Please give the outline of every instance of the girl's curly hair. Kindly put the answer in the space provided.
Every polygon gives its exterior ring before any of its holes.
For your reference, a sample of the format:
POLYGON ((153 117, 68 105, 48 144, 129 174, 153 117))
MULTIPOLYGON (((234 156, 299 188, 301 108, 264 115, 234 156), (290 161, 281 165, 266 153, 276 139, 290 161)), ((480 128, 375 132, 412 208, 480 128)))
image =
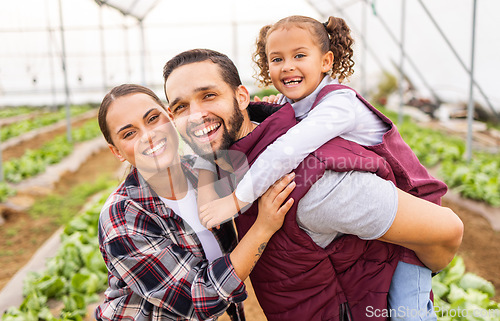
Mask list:
POLYGON ((272 25, 267 25, 261 28, 256 44, 256 50, 253 55, 253 60, 259 69, 256 72, 255 77, 261 85, 266 86, 271 85, 271 79, 269 73, 269 66, 266 51, 266 47, 268 36, 274 31, 279 29, 295 27, 306 29, 310 31, 320 48, 322 53, 332 52, 334 56, 334 60, 330 75, 337 78, 341 82, 353 74, 353 67, 354 65, 352 48, 354 41, 350 34, 350 29, 342 18, 330 16, 326 23, 322 23, 312 18, 304 16, 290 16, 279 21, 272 25))

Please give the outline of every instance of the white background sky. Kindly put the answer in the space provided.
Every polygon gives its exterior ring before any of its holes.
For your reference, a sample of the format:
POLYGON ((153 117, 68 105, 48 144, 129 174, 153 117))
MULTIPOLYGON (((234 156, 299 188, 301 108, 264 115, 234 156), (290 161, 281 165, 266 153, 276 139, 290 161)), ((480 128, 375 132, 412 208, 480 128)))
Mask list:
MULTIPOLYGON (((152 86, 161 98, 162 67, 168 59, 183 50, 199 47, 211 48, 227 54, 236 62, 245 85, 254 86, 251 56, 258 31, 263 25, 293 14, 307 15, 323 21, 324 17, 305 0, 202 1, 198 0, 183 1, 161 0, 144 21, 146 53, 146 85, 152 86)), ((0 104, 35 102, 43 103, 64 102, 64 85, 60 59, 61 43, 58 0, 1 0, 0 6, 0 104)), ((141 62, 141 39, 136 19, 124 17, 113 9, 105 7, 101 12, 94 0, 61 0, 64 19, 68 76, 74 102, 89 99, 99 102, 106 90, 115 85, 126 82, 142 83, 141 62), (100 13, 103 21, 103 34, 99 30, 100 13)), ((421 68, 421 72, 437 93, 445 99, 467 101, 469 78, 428 18, 417 0, 406 0, 406 48, 412 60, 421 68)), ((500 71, 500 2, 496 0, 478 0, 476 34, 475 72, 477 81, 489 97, 490 101, 500 110, 500 99, 498 75, 500 71)), ((467 66, 470 66, 470 54, 473 0, 423 0, 467 66)), ((396 73, 393 63, 398 64, 400 59, 399 49, 383 29, 378 19, 369 7, 366 18, 366 37, 380 64, 370 54, 366 55, 366 73, 369 85, 376 84, 382 67, 396 73)), ((363 1, 339 0, 317 0, 324 12, 345 18, 353 30, 361 31, 363 1), (345 8, 344 15, 335 10, 331 2, 345 8)), ((400 37, 401 1, 391 0, 375 0, 374 3, 377 15, 383 18, 396 36, 400 37)), ((355 73, 350 84, 359 90, 364 50, 359 34, 355 32, 355 73)), ((424 95, 429 94, 407 61, 404 68, 424 95)), ((476 90, 474 95, 481 102, 481 97, 476 90)))

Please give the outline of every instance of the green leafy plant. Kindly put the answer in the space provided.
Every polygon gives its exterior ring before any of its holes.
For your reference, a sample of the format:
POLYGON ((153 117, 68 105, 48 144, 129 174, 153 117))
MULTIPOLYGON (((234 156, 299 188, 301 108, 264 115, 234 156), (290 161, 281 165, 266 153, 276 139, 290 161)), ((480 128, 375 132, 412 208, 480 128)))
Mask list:
POLYGON ((484 201, 494 206, 500 206, 500 159, 495 155, 480 153, 475 153, 474 158, 469 162, 462 161, 456 162, 449 160, 443 161, 440 171, 440 174, 445 180, 449 186, 456 189, 463 196, 469 198, 484 201))
POLYGON ((61 236, 61 246, 54 257, 48 261, 45 272, 29 274, 25 281, 23 289, 24 299, 20 307, 10 307, 4 314, 2 320, 7 321, 16 321, 43 320, 50 321, 71 320, 80 321, 87 313, 86 309, 87 305, 98 300, 98 293, 103 291, 107 285, 107 270, 99 250, 97 232, 99 214, 108 194, 104 193, 101 198, 82 214, 72 219, 66 226, 61 236), (58 317, 54 316, 48 307, 49 300, 59 300, 63 302, 64 306, 58 317))
POLYGON ((495 289, 492 283, 472 273, 466 271, 465 265, 463 259, 457 255, 445 270, 435 276, 432 280, 432 285, 434 296, 434 300, 435 310, 438 315, 438 320, 443 321, 458 320, 456 321, 481 320, 490 321, 497 320, 500 316, 500 305, 490 299, 495 295, 495 289))
POLYGON ((15 193, 14 189, 9 186, 6 182, 0 182, 0 202, 4 202, 6 201, 8 197, 14 195, 15 193))

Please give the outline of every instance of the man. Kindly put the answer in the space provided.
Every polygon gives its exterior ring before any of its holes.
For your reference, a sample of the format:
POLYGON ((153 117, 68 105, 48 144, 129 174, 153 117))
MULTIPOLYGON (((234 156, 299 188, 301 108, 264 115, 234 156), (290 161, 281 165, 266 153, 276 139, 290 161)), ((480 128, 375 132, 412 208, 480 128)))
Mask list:
MULTIPOLYGON (((387 294, 396 265, 400 260, 419 265, 418 259, 435 272, 444 268, 452 259, 461 242, 463 225, 453 212, 395 189, 392 183, 365 171, 336 172, 332 164, 318 152, 305 159, 296 171, 297 186, 291 196, 296 201, 286 218, 282 229, 273 236, 260 260, 252 272, 251 279, 260 303, 269 320, 347 320, 351 317, 365 319, 368 311, 387 308, 387 294), (341 220, 348 215, 353 225, 341 220), (341 234, 354 234, 369 241, 362 240, 354 235, 337 236, 341 234), (336 227, 341 233, 327 233, 336 227)), ((286 105, 260 125, 251 122, 247 109, 250 103, 249 94, 241 82, 234 64, 224 55, 208 50, 192 50, 178 55, 168 62, 164 68, 165 90, 170 112, 182 137, 199 155, 215 154, 216 163, 222 170, 222 178, 227 179, 234 171, 236 179, 241 178, 241 165, 245 160, 233 156, 236 151, 244 152, 250 165, 264 148, 293 125, 294 115, 291 107, 286 105)), ((235 220, 241 238, 255 218, 256 207, 252 206, 249 210, 235 220)), ((332 153, 347 150, 345 157, 357 157, 351 150, 360 150, 352 143, 337 140, 326 144, 332 153)))

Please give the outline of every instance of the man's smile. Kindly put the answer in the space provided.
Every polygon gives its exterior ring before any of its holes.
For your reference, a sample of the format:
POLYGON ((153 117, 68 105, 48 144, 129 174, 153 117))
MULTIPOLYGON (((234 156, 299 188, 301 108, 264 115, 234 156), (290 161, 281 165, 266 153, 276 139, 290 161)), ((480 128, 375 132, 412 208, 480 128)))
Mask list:
POLYGON ((214 140, 222 127, 221 121, 217 120, 205 120, 203 123, 198 125, 194 124, 191 126, 190 135, 198 140, 204 141, 205 142, 214 140))
POLYGON ((193 133, 195 137, 199 137, 207 135, 210 135, 212 132, 213 131, 218 129, 221 125, 220 123, 215 123, 201 129, 195 130, 193 133))

